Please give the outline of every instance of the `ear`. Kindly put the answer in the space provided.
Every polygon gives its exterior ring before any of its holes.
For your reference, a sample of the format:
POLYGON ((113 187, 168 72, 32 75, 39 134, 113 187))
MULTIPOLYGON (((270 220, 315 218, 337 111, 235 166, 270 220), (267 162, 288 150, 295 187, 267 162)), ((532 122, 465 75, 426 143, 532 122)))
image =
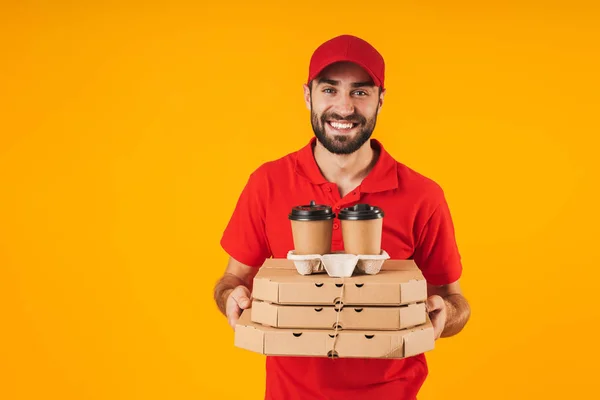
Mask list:
POLYGON ((386 89, 382 90, 379 96, 379 100, 378 104, 377 113, 379 114, 380 111, 383 105, 385 93, 386 93, 386 89))
POLYGON ((306 106, 309 111, 311 110, 311 95, 309 86, 307 84, 303 84, 304 94, 304 98, 306 106))

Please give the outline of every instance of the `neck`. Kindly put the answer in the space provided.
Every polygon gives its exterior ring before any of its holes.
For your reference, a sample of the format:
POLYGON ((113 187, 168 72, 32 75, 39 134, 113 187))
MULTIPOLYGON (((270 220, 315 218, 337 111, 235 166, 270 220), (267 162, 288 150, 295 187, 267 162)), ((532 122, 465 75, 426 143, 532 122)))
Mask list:
POLYGON ((315 160, 323 175, 328 181, 341 185, 351 183, 358 185, 369 173, 376 161, 377 155, 371 145, 369 140, 354 153, 346 155, 340 155, 331 153, 317 140, 315 145, 314 152, 315 160))

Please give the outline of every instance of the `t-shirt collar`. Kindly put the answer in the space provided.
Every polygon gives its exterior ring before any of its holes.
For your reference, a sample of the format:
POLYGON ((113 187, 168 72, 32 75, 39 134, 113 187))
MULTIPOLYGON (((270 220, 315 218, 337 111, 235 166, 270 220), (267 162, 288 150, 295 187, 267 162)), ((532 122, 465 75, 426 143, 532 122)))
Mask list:
MULTIPOLYGON (((360 185, 360 191, 364 193, 371 193, 385 191, 394 189, 398 187, 397 163, 385 149, 381 143, 375 139, 370 139, 371 146, 379 151, 379 157, 374 166, 367 176, 360 185)), ((316 138, 312 137, 308 144, 299 150, 296 160, 296 173, 302 175, 314 184, 318 185, 328 183, 328 182, 322 174, 314 158, 313 149, 316 142, 316 138)))

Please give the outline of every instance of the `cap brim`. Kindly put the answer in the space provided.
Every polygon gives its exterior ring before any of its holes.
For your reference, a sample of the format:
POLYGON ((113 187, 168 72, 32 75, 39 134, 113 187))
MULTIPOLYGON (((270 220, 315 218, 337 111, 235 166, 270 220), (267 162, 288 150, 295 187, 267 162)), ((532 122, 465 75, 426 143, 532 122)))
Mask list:
POLYGON ((331 65, 340 62, 351 62, 358 65, 366 71, 373 81, 375 85, 383 88, 383 86, 379 80, 371 70, 363 63, 359 60, 348 57, 337 57, 334 59, 328 60, 324 62, 315 69, 315 73, 310 78, 308 83, 320 75, 322 71, 331 65))

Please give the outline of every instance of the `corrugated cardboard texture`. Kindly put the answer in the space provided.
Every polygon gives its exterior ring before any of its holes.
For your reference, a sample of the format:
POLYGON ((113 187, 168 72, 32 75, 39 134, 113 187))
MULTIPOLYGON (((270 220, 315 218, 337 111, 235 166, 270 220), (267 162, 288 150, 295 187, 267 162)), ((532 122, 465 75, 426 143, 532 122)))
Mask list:
POLYGON ((389 331, 345 330, 337 332, 337 341, 333 330, 289 329, 274 328, 251 322, 251 308, 242 313, 235 330, 235 346, 266 355, 277 356, 306 356, 352 358, 404 358, 429 351, 434 348, 434 339, 433 328, 428 318, 425 324, 415 327, 401 330, 389 331))
POLYGON ((380 307, 370 306, 366 307, 358 306, 345 306, 341 309, 331 306, 279 305, 258 300, 254 300, 252 304, 252 321, 258 323, 274 327, 283 328, 330 329, 337 323, 342 329, 367 330, 395 330, 408 328, 426 323, 426 314, 425 303, 414 303, 409 305, 380 307))
POLYGON ((253 295, 255 299, 281 304, 330 305, 334 304, 343 296, 343 305, 401 305, 425 301, 427 297, 427 284, 421 272, 412 260, 386 260, 381 271, 375 275, 356 275, 346 278, 337 278, 331 277, 326 274, 300 275, 296 270, 292 261, 285 259, 268 259, 258 272, 254 279, 253 290, 253 295))

